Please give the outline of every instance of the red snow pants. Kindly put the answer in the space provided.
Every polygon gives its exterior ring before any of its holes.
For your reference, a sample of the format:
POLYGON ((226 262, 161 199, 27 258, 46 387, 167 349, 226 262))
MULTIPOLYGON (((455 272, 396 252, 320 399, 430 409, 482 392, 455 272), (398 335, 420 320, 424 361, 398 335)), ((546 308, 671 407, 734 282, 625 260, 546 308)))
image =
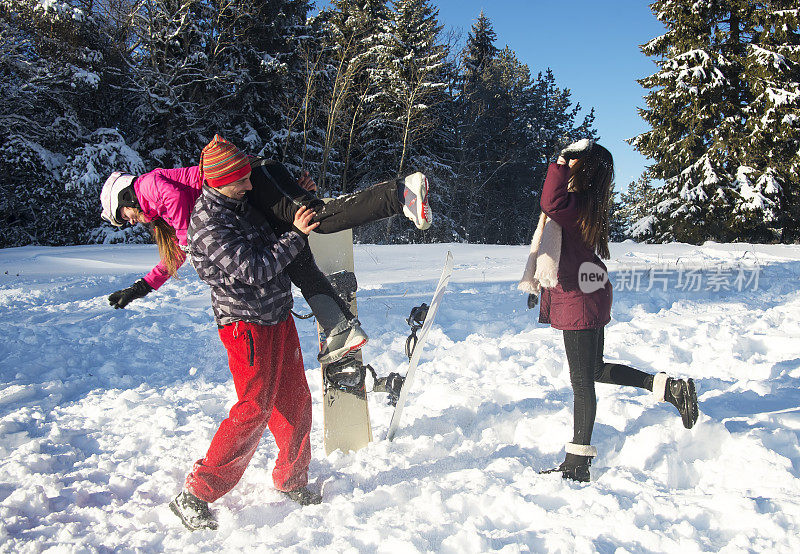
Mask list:
POLYGON ((278 448, 278 455, 273 474, 273 482, 276 489, 286 491, 306 485, 310 455, 310 435, 312 416, 310 391, 306 380, 298 336, 291 314, 286 321, 270 326, 239 322, 222 327, 219 331, 220 337, 228 353, 229 364, 238 400, 215 434, 205 458, 197 461, 186 479, 186 489, 202 500, 213 502, 231 490, 241 478, 256 449, 264 430, 268 426, 274 437, 278 448))

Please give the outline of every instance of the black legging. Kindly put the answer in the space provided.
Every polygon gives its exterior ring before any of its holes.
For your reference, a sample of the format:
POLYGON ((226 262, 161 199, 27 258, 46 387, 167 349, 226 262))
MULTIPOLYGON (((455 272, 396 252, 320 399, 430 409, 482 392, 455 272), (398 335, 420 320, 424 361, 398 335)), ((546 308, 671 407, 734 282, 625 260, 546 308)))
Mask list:
POLYGON ((638 370, 621 364, 604 363, 603 359, 604 341, 604 328, 602 328, 563 332, 566 354, 570 371, 570 377, 574 395, 573 444, 590 445, 596 413, 596 402, 595 382, 635 387, 652 391, 653 383, 653 375, 638 370))
MULTIPOLYGON (((283 165, 271 160, 257 160, 252 163, 251 181, 253 188, 248 194, 248 202, 263 214, 278 236, 293 229, 294 215, 301 204, 311 208, 317 213, 312 222, 321 222, 314 232, 333 233, 401 213, 403 205, 400 200, 398 190, 399 183, 394 181, 379 184, 354 194, 338 198, 326 203, 300 187, 283 165)), ((347 304, 334 290, 329 281, 317 266, 307 242, 305 247, 287 267, 286 272, 306 300, 320 294, 334 299, 349 320, 354 317, 347 304)))

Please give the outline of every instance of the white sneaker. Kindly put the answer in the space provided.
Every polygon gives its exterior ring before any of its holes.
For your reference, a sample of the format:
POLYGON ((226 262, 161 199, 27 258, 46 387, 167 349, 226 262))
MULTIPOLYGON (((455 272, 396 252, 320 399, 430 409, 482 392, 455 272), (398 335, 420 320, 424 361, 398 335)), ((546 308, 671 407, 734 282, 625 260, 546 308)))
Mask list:
POLYGON ((335 328, 326 339, 326 346, 317 357, 321 364, 328 364, 340 360, 346 355, 351 352, 357 351, 367 343, 368 337, 361 328, 358 320, 351 320, 346 327, 340 328, 335 328))
POLYGON ((427 199, 429 186, 428 181, 423 173, 418 172, 405 177, 404 200, 403 212, 415 225, 419 230, 424 230, 430 227, 432 222, 432 213, 427 199))

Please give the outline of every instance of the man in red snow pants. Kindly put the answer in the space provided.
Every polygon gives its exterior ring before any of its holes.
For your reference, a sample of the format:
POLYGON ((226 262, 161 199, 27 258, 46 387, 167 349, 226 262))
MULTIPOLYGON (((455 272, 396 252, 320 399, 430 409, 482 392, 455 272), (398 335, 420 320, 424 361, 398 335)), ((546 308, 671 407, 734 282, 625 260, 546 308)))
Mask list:
POLYGON ((220 337, 227 350, 230 367, 238 400, 214 436, 205 458, 196 462, 186 481, 187 488, 198 497, 208 502, 213 502, 231 490, 240 479, 255 451, 263 432, 268 426, 275 439, 279 452, 273 475, 273 483, 278 490, 287 491, 304 487, 307 483, 307 470, 310 460, 311 399, 294 322, 290 315, 284 322, 271 326, 240 322, 224 326, 219 331, 220 337))
POLYGON ((211 286, 213 307, 220 337, 226 349, 238 400, 215 434, 205 457, 197 461, 186 479, 185 488, 169 505, 188 529, 217 529, 217 521, 207 505, 227 493, 238 483, 254 453, 265 429, 269 426, 279 450, 273 474, 274 487, 302 505, 319 503, 322 497, 306 488, 310 460, 311 398, 305 375, 298 337, 290 311, 292 306, 291 283, 284 269, 304 247, 307 234, 318 225, 309 223, 315 212, 303 207, 296 212, 293 230, 277 237, 259 212, 251 208, 244 197, 251 188, 249 159, 235 146, 217 135, 202 151, 200 169, 204 184, 190 221, 188 232, 189 253, 200 278, 211 286))

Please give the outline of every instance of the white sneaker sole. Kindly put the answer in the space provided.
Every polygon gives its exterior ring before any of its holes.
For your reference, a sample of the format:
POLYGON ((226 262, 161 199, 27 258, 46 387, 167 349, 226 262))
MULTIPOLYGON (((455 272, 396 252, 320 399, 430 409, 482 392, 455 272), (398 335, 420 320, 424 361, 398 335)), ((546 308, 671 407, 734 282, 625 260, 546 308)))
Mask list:
POLYGON ((345 347, 329 353, 322 357, 318 357, 318 361, 322 364, 327 364, 335 362, 341 359, 350 353, 361 349, 368 341, 367 337, 359 343, 349 347, 345 347))
POLYGON ((423 215, 425 205, 427 201, 428 189, 428 181, 424 174, 418 172, 406 177, 404 183, 407 188, 414 194, 417 200, 416 207, 416 213, 413 213, 407 206, 403 205, 403 212, 408 218, 412 220, 417 228, 421 230, 427 230, 431 225, 432 214, 428 209, 429 219, 425 219, 423 215))

